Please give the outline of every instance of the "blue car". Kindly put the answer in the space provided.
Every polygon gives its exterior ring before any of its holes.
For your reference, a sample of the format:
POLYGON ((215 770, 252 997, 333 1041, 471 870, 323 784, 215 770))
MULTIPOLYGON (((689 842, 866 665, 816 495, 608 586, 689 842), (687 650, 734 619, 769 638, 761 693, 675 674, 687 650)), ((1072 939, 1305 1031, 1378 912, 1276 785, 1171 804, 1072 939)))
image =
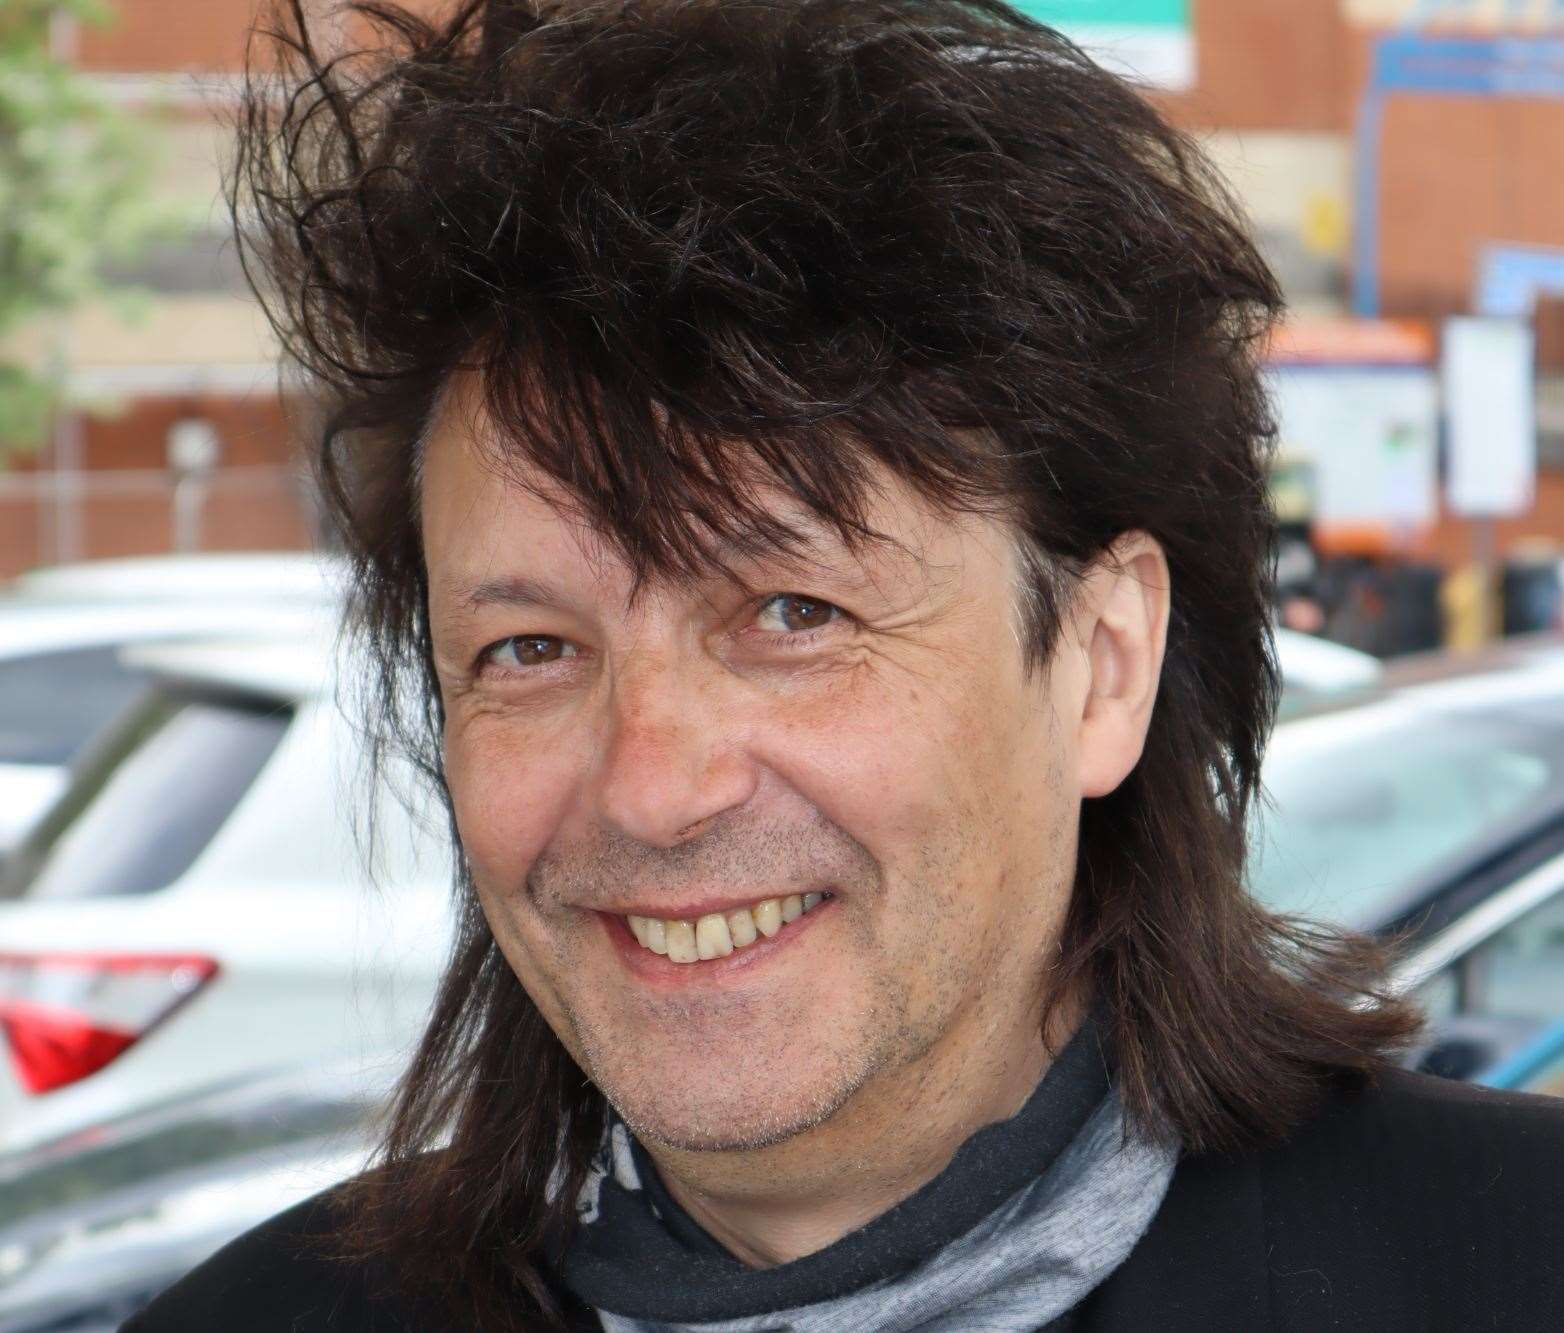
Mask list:
POLYGON ((1564 1020, 1548 1029, 1537 1039, 1486 1071, 1477 1081, 1491 1087, 1539 1093, 1554 1096, 1564 1096, 1564 1020))

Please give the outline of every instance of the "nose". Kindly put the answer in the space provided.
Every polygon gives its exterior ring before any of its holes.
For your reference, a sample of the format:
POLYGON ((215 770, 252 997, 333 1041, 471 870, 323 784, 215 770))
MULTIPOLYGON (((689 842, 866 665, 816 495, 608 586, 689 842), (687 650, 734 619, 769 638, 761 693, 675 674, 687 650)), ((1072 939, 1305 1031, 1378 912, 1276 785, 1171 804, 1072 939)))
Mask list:
POLYGON ((745 753, 738 730, 717 699, 714 682, 697 679, 699 672, 689 662, 677 659, 640 663, 617 674, 614 682, 607 740, 600 758, 596 787, 598 814, 611 827, 646 844, 668 848, 688 839, 725 811, 743 806, 755 792, 757 777, 754 764, 745 753))

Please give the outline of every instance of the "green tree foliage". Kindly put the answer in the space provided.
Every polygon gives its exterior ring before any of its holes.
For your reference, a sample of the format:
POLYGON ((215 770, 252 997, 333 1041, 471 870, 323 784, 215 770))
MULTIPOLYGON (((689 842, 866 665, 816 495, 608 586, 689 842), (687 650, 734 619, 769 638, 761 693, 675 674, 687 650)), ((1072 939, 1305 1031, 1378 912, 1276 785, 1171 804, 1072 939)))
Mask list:
POLYGON ((103 275, 107 265, 126 261, 168 225, 151 198, 148 124, 106 101, 83 77, 51 51, 51 34, 63 23, 102 23, 113 17, 101 0, 0 0, 0 462, 7 449, 38 443, 64 390, 58 356, 30 357, 19 352, 17 334, 58 319, 84 299, 109 294, 103 275))

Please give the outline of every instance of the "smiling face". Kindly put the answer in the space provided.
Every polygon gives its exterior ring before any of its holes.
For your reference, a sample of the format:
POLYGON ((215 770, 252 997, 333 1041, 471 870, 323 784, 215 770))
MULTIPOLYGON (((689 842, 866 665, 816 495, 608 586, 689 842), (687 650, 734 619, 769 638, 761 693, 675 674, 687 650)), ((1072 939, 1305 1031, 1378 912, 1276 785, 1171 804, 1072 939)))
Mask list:
POLYGON ((811 558, 747 561, 694 587, 649 584, 632 600, 630 575, 613 550, 553 495, 550 503, 497 474, 474 441, 479 415, 447 408, 427 444, 422 513, 435 657, 446 717, 445 771, 474 885, 500 948, 562 1042, 639 1136, 680 1149, 719 1149, 779 1143, 888 1085, 937 1066, 950 1085, 1036 1060, 1043 981, 1069 897, 1082 778, 1078 738, 1089 656, 1061 651, 1049 670, 1028 674, 1018 632, 1015 552, 1004 528, 991 520, 940 516, 888 478, 869 520, 895 542, 855 556, 779 497, 777 507, 812 536, 811 558))

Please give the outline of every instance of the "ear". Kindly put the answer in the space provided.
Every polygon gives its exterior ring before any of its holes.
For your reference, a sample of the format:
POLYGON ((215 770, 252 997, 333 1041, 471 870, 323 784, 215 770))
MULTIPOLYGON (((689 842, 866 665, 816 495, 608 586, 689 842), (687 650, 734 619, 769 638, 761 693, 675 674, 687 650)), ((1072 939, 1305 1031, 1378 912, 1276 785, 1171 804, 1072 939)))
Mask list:
POLYGON ((1163 548, 1151 535, 1134 530, 1121 535, 1088 570, 1076 596, 1074 623, 1088 672, 1078 731, 1078 778, 1082 797, 1103 796, 1114 790, 1134 768, 1142 752, 1158 688, 1170 610, 1170 573, 1163 548))

